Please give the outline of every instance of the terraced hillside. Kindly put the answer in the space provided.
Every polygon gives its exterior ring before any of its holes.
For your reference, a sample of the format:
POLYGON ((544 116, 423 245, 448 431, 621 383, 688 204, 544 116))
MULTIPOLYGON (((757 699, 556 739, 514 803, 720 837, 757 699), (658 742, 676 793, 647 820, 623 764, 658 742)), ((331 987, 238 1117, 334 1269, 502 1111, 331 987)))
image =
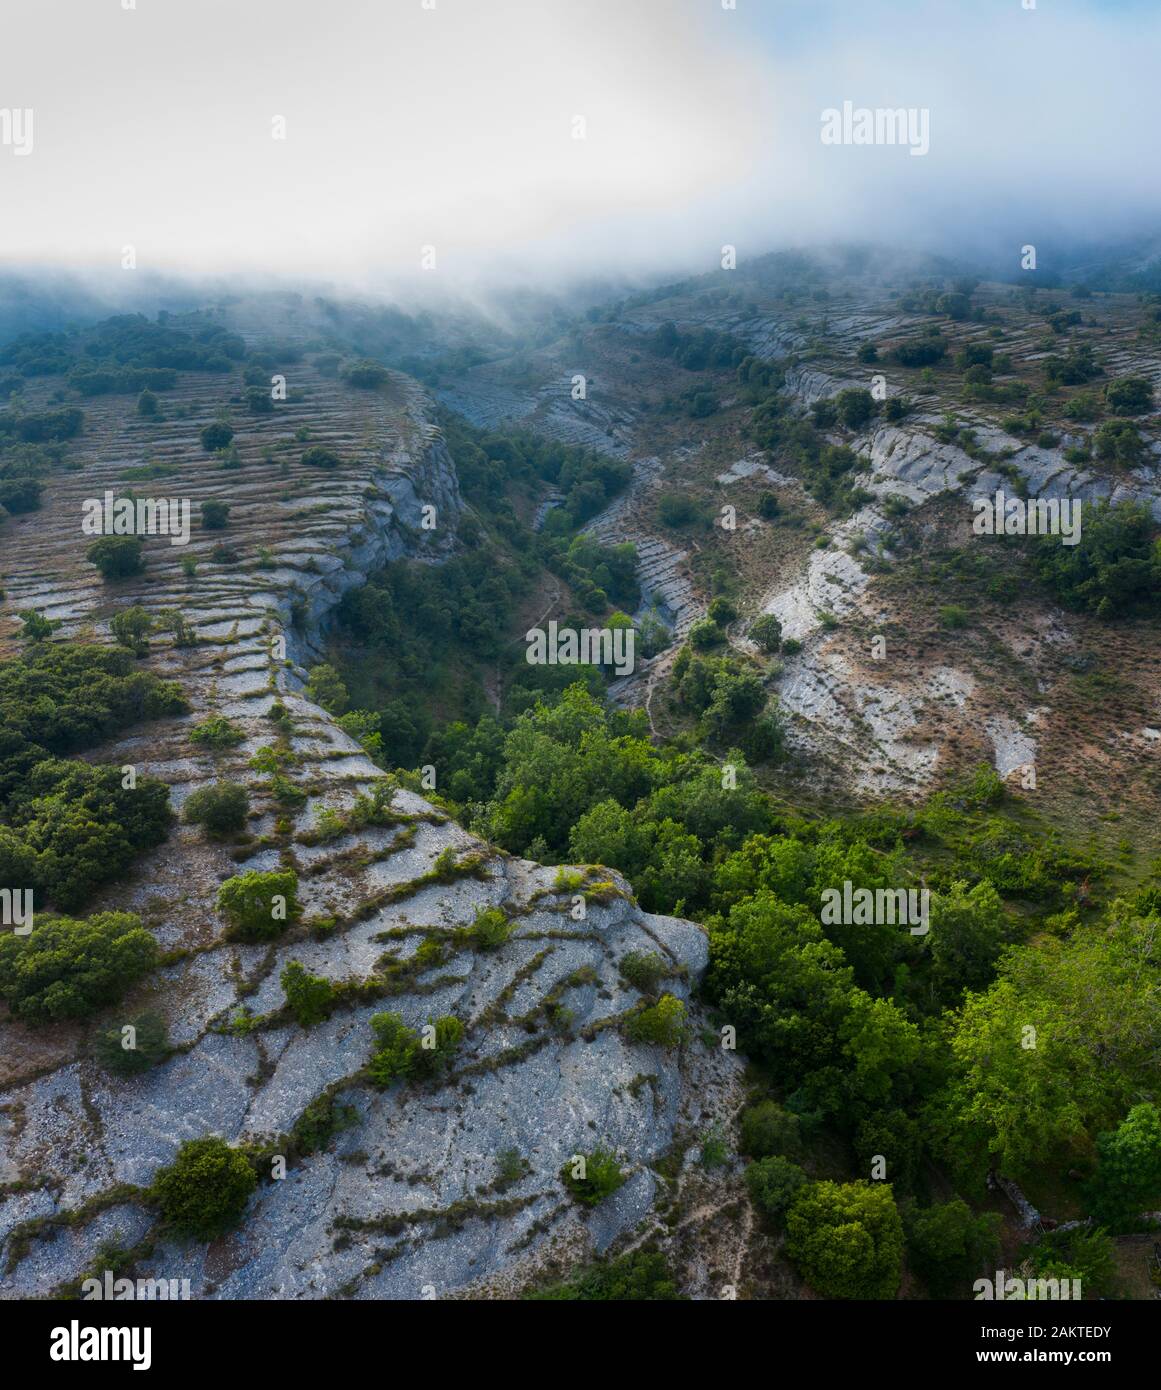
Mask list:
MULTIPOLYGON (((407 554, 435 561, 452 550, 460 501, 454 469, 421 389, 396 373, 381 391, 356 390, 304 364, 289 370, 290 398, 270 413, 248 415, 217 374, 184 372, 158 420, 141 419, 125 395, 89 399, 67 470, 50 477, 40 510, 3 523, 4 646, 10 656, 21 646, 15 613, 32 610, 63 624, 55 637, 107 642, 113 614, 139 604, 172 629, 153 639, 144 666, 181 684, 191 713, 153 722, 85 755, 169 782, 175 809, 211 781, 244 784, 253 804, 246 835, 222 843, 185 824, 85 907, 137 912, 163 949, 163 967, 93 1023, 37 1028, 5 1018, 0 1056, 0 1223, 5 1297, 48 1296, 125 1251, 139 1277, 189 1277, 195 1298, 444 1297, 482 1286, 509 1293, 536 1275, 627 1239, 663 1195, 677 1246, 703 1232, 691 1288, 738 1280, 746 1233, 713 1230, 719 1205, 698 1201, 698 1171, 680 1162, 693 1136, 741 1103, 734 1055, 704 1042, 678 1050, 629 1039, 623 1027, 649 1000, 621 974, 627 953, 656 957, 666 992, 685 1001, 706 960, 705 935, 690 923, 640 912, 620 877, 582 868, 572 875, 511 858, 471 837, 428 801, 397 787, 304 691, 306 663, 339 596, 385 560, 407 554), (210 1134, 287 1161, 285 1176, 261 1181, 238 1231, 212 1242, 179 1242, 158 1226, 149 1184, 184 1141, 210 1134), (106 583, 85 559, 84 501, 131 490, 141 497, 191 498, 195 512, 190 544, 147 538, 143 574, 106 583), (373 1016, 390 1009, 413 1027, 455 1014, 465 1034, 448 1072, 428 1082, 379 1090, 367 1080, 373 1016), (274 943, 228 940, 215 900, 220 883, 235 873, 294 868, 303 912, 274 943), (91 1055, 94 1034, 149 1009, 165 1018, 173 1054, 142 1076, 116 1078, 91 1055), (618 1155, 627 1181, 593 1212, 572 1200, 559 1175, 565 1161, 603 1147, 618 1155), (288 1010, 280 975, 291 960, 343 989, 327 1020, 303 1028, 288 1010), (238 740, 214 750, 190 740, 191 730, 214 716, 230 721, 238 740), (207 453, 198 432, 228 418, 237 455, 207 453), (228 526, 208 531, 197 521, 201 502, 229 502, 228 526), (301 464, 315 447, 336 451, 343 463, 326 471, 301 464), (706 1262, 705 1243, 723 1245, 719 1262, 706 1262), (177 644, 173 610, 191 631, 177 644)), ((30 409, 49 394, 35 383, 25 396, 30 409)))
MULTIPOLYGON (((1010 285, 978 284, 963 317, 937 312, 907 285, 945 283, 911 269, 881 279, 800 258, 709 277, 612 306, 537 355, 499 356, 438 389, 449 405, 493 426, 504 419, 571 439, 603 434, 635 467, 634 487, 588 528, 603 539, 635 541, 641 558, 643 605, 658 604, 682 638, 726 576, 741 614, 728 637, 743 654, 760 655, 746 635, 755 616, 773 613, 797 648, 766 664, 798 762, 778 774, 844 798, 919 794, 949 773, 986 758, 1017 788, 1031 766, 1061 807, 1110 813, 1156 799, 1161 782, 1161 706, 1156 623, 1112 624, 1064 609, 987 539, 972 535, 972 499, 995 495, 1080 499, 1088 512, 1100 501, 1140 500, 1161 520, 1161 390, 1133 422, 1143 444, 1136 458, 1102 457, 1098 432, 1111 416, 1090 400, 1124 377, 1161 387, 1161 349, 1154 310, 1128 294, 1026 293, 1010 285), (685 367, 657 347, 670 325, 681 342, 733 343, 777 371, 790 418, 807 421, 844 391, 877 391, 879 400, 906 402, 906 412, 849 426, 819 414, 821 439, 862 459, 853 507, 823 506, 798 466, 755 432, 755 398, 729 369, 685 367), (893 350, 935 330, 943 352, 935 367, 903 366, 893 350), (693 525, 666 525, 658 504, 673 490, 697 500, 700 515, 693 525), (952 626, 943 610, 966 595, 974 604, 968 626, 952 626), (568 383, 577 372, 586 376, 587 400, 571 400, 568 383), (962 362, 994 358, 978 382, 962 362), (718 524, 727 504, 738 511, 733 530, 718 524), (777 515, 762 515, 761 494, 777 498, 777 515)), ((620 700, 648 704, 657 728, 672 727, 661 692, 675 651, 670 648, 615 688, 620 700)))

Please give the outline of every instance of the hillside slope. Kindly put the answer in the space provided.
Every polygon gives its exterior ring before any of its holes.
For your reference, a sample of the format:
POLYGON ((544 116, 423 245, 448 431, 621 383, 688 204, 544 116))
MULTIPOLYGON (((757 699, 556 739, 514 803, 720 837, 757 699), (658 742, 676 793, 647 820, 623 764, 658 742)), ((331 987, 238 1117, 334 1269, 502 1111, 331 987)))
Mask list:
POLYGON ((698 1048, 699 1059, 626 1041, 616 1023, 642 1001, 617 970, 626 952, 657 952, 667 964, 666 989, 684 1000, 706 961, 705 936, 692 924, 640 912, 621 881, 588 871, 584 920, 573 916, 578 888, 555 889, 555 871, 510 858, 471 837, 422 798, 396 788, 372 824, 349 820, 359 795, 370 796, 385 776, 326 712, 303 695, 306 660, 337 597, 388 558, 447 554, 460 504, 454 470, 421 390, 396 374, 383 392, 356 391, 301 365, 291 375, 298 398, 263 416, 231 412, 242 467, 227 472, 198 445, 198 430, 221 409, 222 378, 191 373, 169 397, 189 414, 142 422, 125 396, 86 402, 85 432, 69 449, 80 470, 53 476, 40 511, 6 522, 3 569, 8 606, 64 621, 60 636, 107 642, 111 614, 133 603, 158 614, 176 607, 196 632, 196 646, 154 637, 148 667, 181 683, 192 714, 152 724, 86 755, 163 778, 178 809, 195 789, 217 779, 246 784, 254 807, 245 843, 221 846, 186 825, 86 907, 137 911, 170 955, 162 970, 96 1022, 106 1028, 149 1008, 164 1015, 176 1054, 139 1078, 114 1078, 90 1056, 91 1027, 30 1028, 4 1020, 0 1106, 0 1221, 7 1297, 45 1296, 106 1260, 109 1244, 136 1253, 138 1275, 191 1278, 194 1297, 439 1297, 489 1277, 515 1288, 514 1268, 546 1248, 601 1249, 647 1214, 659 1179, 649 1166, 737 1084, 731 1056, 698 1048), (206 1246, 149 1237, 157 1217, 142 1192, 183 1141, 211 1133, 288 1156, 286 1178, 261 1183, 239 1231, 206 1246), (124 475, 146 459, 171 471, 134 485, 139 496, 191 497, 196 516, 189 546, 149 538, 143 575, 106 584, 84 560, 83 501, 125 491, 124 475), (438 1015, 457 1014, 466 1034, 451 1071, 438 1081, 379 1092, 361 1074, 372 1046, 371 1016, 390 1008, 416 1029, 438 1015), (304 916, 271 946, 227 942, 214 902, 219 882, 237 872, 295 866, 304 916), (306 1031, 287 1015, 279 975, 291 959, 329 980, 364 983, 329 1020, 306 1031), (558 1175, 565 1160, 603 1145, 620 1154, 629 1181, 590 1215, 571 1201, 558 1175), (276 743, 270 712, 282 703, 281 770, 306 800, 298 811, 274 804, 270 779, 248 765, 257 749, 276 743), (234 748, 208 753, 189 742, 189 729, 212 714, 228 717, 245 736, 234 748), (510 919, 508 940, 487 949, 468 930, 484 908, 499 908, 510 919), (196 504, 214 496, 232 504, 225 531, 199 530, 196 504), (300 466, 299 454, 318 444, 340 452, 344 466, 322 474, 300 466), (422 506, 437 507, 435 530, 421 529, 422 506), (237 558, 215 563, 213 545, 228 544, 237 558), (321 1115, 321 1137, 302 1137, 321 1115))

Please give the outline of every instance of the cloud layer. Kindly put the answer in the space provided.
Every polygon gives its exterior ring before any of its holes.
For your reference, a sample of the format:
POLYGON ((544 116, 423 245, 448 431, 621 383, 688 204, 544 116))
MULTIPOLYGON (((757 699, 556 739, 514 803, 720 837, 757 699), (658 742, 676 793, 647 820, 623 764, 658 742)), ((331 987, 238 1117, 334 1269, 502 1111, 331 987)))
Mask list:
POLYGON ((1132 4, 1007 0, 884 0, 856 5, 823 0, 661 0, 451 0, 334 0, 325 6, 306 0, 141 0, 129 11, 112 0, 41 0, 11 16, 0 64, 0 109, 34 109, 35 146, 29 158, 0 147, 0 243, 6 260, 116 269, 128 244, 142 269, 307 274, 372 286, 419 281, 422 247, 435 247, 437 273, 453 281, 489 274, 534 279, 714 266, 725 242, 744 256, 782 245, 859 238, 967 251, 1054 237, 1117 234, 1156 227, 1161 201, 1154 144, 1161 13, 1132 4), (858 106, 928 110, 932 149, 920 159, 899 148, 822 145, 820 113, 847 100, 858 106))

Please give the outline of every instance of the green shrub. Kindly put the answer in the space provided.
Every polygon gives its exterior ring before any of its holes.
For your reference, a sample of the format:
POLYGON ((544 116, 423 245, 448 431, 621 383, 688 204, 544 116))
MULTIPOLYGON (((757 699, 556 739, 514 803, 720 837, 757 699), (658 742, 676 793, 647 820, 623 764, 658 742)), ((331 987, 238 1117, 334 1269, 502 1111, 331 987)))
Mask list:
POLYGON ((238 1224, 257 1181, 256 1173, 247 1158, 218 1137, 212 1136, 183 1142, 172 1164, 157 1171, 151 1190, 165 1220, 176 1232, 202 1240, 212 1240, 238 1224))
POLYGON ((575 1273, 565 1282, 526 1292, 523 1298, 536 1301, 678 1301, 684 1298, 679 1292, 663 1256, 657 1253, 638 1250, 607 1262, 602 1262, 575 1273))
POLYGON ((686 1035, 685 1019, 686 1012, 684 1003, 669 994, 663 994, 657 1004, 646 1008, 630 1016, 626 1021, 624 1031, 630 1042, 664 1046, 668 1048, 678 1047, 685 1039, 686 1035))
POLYGON ((569 1159, 559 1172, 566 1188, 576 1201, 587 1206, 596 1206, 621 1187, 627 1179, 627 1175, 621 1168, 616 1155, 601 1145, 588 1154, 578 1153, 569 1159))
POLYGON ((428 1078, 438 1075, 449 1067, 461 1045, 464 1034, 464 1028, 461 1020, 453 1015, 446 1015, 429 1021, 426 1029, 421 1031, 418 1046, 413 1055, 412 1070, 415 1075, 428 1078))
POLYGON ((1106 403, 1112 413, 1123 416, 1133 416, 1147 413, 1152 406, 1154 392, 1151 383, 1144 377, 1125 377, 1110 382, 1106 388, 1106 403))
POLYGON ((207 499, 200 504, 200 510, 202 527, 206 530, 217 530, 226 528, 231 507, 229 503, 216 499, 207 499))
POLYGON ((33 884, 58 907, 70 912, 82 905, 97 885, 118 877, 141 851, 165 840, 173 817, 168 803, 169 787, 155 778, 139 776, 134 787, 126 785, 119 767, 52 759, 36 763, 27 777, 23 795, 10 811, 11 830, 34 856, 33 884))
POLYGON ((234 433, 232 427, 223 422, 214 422, 204 427, 200 432, 200 439, 203 449, 209 454, 226 448, 233 441, 234 433))
POLYGON ((658 504, 658 515, 664 525, 675 528, 687 525, 694 521, 698 515, 696 506, 692 499, 684 493, 666 492, 660 498, 658 504))
POLYGON ((337 996, 336 988, 327 978, 311 975, 298 961, 291 961, 284 968, 280 977, 280 982, 285 993, 288 1006, 302 1028, 309 1028, 324 1021, 332 1012, 337 996))
POLYGON ((224 716, 214 715, 192 728, 189 734, 190 742, 214 749, 223 749, 235 746, 245 740, 246 734, 224 716))
POLYGON ((1079 1280, 1083 1296, 1090 1299, 1114 1296, 1121 1291, 1115 1244, 1104 1230, 1080 1227, 1065 1231, 1050 1231, 1030 1250, 1029 1259, 1036 1279, 1079 1280))
POLYGON ((129 577, 141 573, 145 567, 142 552, 142 542, 138 537, 110 535, 101 537, 86 549, 86 559, 96 567, 106 581, 129 577))
POLYGON ((506 942, 514 929, 514 924, 500 908, 481 909, 469 929, 472 942, 479 950, 495 950, 506 942))
POLYGON ((624 955, 618 963, 619 972, 630 985, 646 994, 655 994, 658 984, 672 973, 672 966, 659 952, 634 952, 624 955))
POLYGON ((375 1046, 367 1069, 372 1083, 384 1088, 411 1074, 419 1046, 419 1036, 403 1020, 399 1013, 383 1012, 373 1016, 370 1020, 375 1039, 375 1046))
POLYGON ((301 462, 304 466, 329 470, 337 469, 344 461, 334 450, 321 446, 315 446, 302 453, 301 462))
POLYGON ((499 1152, 496 1156, 494 1187, 499 1190, 504 1190, 525 1177, 531 1170, 530 1166, 517 1148, 511 1147, 499 1152))
POLYGON ((735 605, 728 599, 720 595, 713 599, 709 606, 708 613, 708 618, 720 627, 724 627, 737 618, 738 614, 735 605))
POLYGON ((1093 437, 1093 443, 1097 458, 1105 462, 1113 462, 1126 467, 1132 467, 1139 463, 1144 455, 1145 443, 1137 426, 1128 420, 1109 420, 1098 428, 1093 437))
POLYGON ((148 650, 148 637, 154 628, 154 622, 150 614, 142 606, 134 605, 115 614, 110 623, 111 632, 118 643, 132 651, 136 657, 144 656, 148 650))
POLYGON ((768 1099, 748 1108, 743 1113, 741 1121, 741 1152, 752 1158, 759 1159, 774 1156, 797 1156, 802 1151, 799 1116, 768 1099))
POLYGON ((189 796, 183 807, 183 818, 186 823, 200 825, 212 835, 222 836, 236 833, 244 828, 250 809, 250 800, 246 789, 238 783, 218 782, 198 789, 189 796))
POLYGON ((220 887, 217 898, 217 907, 227 918, 229 925, 228 936, 233 939, 256 941, 273 939, 282 933, 300 911, 297 899, 297 874, 291 869, 264 872, 250 871, 227 879, 220 887))
POLYGON ((967 627, 970 622, 970 613, 960 605, 946 605, 939 608, 939 617, 940 625, 947 629, 961 629, 967 627))
POLYGON ((1040 536, 1033 552, 1037 573, 1065 606, 1095 613, 1098 617, 1113 619, 1138 613, 1161 611, 1161 539, 1147 504, 1125 500, 1111 507, 1106 500, 1084 508, 1082 543, 1072 546, 1061 545, 1058 536, 1040 536))
POLYGON ((170 1055, 165 1021, 157 1013, 146 1013, 102 1029, 98 1034, 94 1046, 95 1055, 104 1067, 118 1075, 127 1076, 143 1073, 170 1055))
POLYGON ((747 1165, 744 1176, 750 1199, 757 1210, 774 1226, 781 1226, 786 1211, 799 1192, 808 1182, 806 1174, 800 1166, 783 1157, 772 1155, 747 1165))
POLYGON ((29 935, 0 934, 0 994, 16 1017, 31 1023, 45 1023, 86 1016, 117 1001, 158 962, 158 945, 134 914, 104 911, 83 920, 66 917, 37 917, 29 935))
POLYGON ((698 620, 691 625, 687 638, 690 645, 696 650, 705 650, 723 642, 724 636, 718 624, 708 618, 698 620))
POLYGON ((761 614, 751 625, 748 636, 766 653, 777 653, 782 642, 782 625, 774 614, 761 614))
POLYGON ((343 365, 340 371, 341 378, 350 385, 363 389, 371 390, 378 389, 389 381, 389 373, 381 364, 371 359, 364 358, 343 365))

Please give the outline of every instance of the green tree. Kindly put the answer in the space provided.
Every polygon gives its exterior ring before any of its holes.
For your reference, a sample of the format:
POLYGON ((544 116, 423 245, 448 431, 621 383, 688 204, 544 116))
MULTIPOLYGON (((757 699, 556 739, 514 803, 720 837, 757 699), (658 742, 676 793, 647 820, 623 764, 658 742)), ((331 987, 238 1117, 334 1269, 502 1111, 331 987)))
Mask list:
POLYGON ((1042 939, 1031 945, 1010 948, 999 960, 996 979, 984 992, 967 995, 959 1012, 949 1020, 952 1073, 929 1106, 926 1124, 951 1160, 980 1178, 990 1165, 1017 1179, 1087 1149, 1097 1131, 1110 1128, 1155 1077, 1155 1039, 1161 1035, 1161 972, 1153 939, 1156 925, 1137 917, 1128 903, 1117 900, 1101 923, 1075 929, 1067 938, 1042 939))
POLYGON ((984 880, 969 888, 965 881, 953 882, 945 891, 934 894, 931 901, 929 932, 925 940, 931 955, 933 980, 942 1000, 953 1002, 966 990, 984 988, 993 976, 995 964, 1004 943, 1006 917, 998 893, 990 882, 984 880))
POLYGON ((1132 1107, 1116 1130, 1100 1134, 1097 1139, 1099 1166, 1096 1176, 1086 1189, 1087 1207, 1099 1223, 1115 1232, 1123 1232, 1130 1229, 1142 1212, 1155 1206, 1161 1198, 1161 1114, 1154 1103, 1143 1102, 1132 1107))
POLYGON ((925 1208, 909 1206, 905 1219, 908 1265, 925 1283, 933 1298, 944 1299, 959 1296, 982 1269, 992 1270, 1000 1252, 999 1234, 1001 1219, 997 1213, 985 1213, 975 1218, 966 1203, 957 1197, 945 1203, 925 1208))
POLYGON ((110 623, 111 632, 118 643, 132 651, 135 656, 140 657, 146 655, 149 646, 148 638, 155 626, 150 614, 142 606, 134 605, 115 614, 110 623))
POLYGON ((807 1176, 800 1166, 783 1157, 771 1155, 749 1164, 745 1170, 744 1178, 751 1201, 758 1211, 776 1228, 782 1226, 787 1210, 799 1192, 808 1182, 807 1176))
POLYGON ((1109 410, 1116 415, 1131 416, 1146 414, 1151 408, 1153 400, 1153 387, 1145 377, 1125 377, 1110 382, 1106 389, 1106 400, 1109 410))
POLYGON ((234 436, 234 432, 231 426, 223 422, 215 422, 205 426, 200 432, 200 439, 204 450, 208 453, 213 453, 228 447, 234 436))
POLYGON ((765 652, 774 653, 779 650, 782 640, 782 626, 776 616, 770 613, 766 613, 759 616, 750 626, 749 637, 765 652))
POLYGON ((720 627, 724 627, 736 619, 738 615, 736 606, 728 599, 722 595, 718 595, 711 601, 708 611, 708 618, 720 627))
POLYGON ((1122 419, 1107 421, 1098 428, 1093 437, 1093 443, 1097 457, 1103 461, 1115 462, 1129 468, 1139 463, 1144 453, 1145 444, 1138 427, 1130 421, 1122 419))
POLYGON ((731 908, 727 918, 710 921, 711 956, 705 984, 709 997, 738 1029, 741 1046, 769 1066, 774 1080, 791 1088, 800 1086, 804 1074, 844 1062, 838 1032, 851 1007, 854 976, 839 947, 826 940, 816 917, 807 908, 782 901, 764 889, 731 908))
POLYGON ((40 642, 47 639, 62 626, 61 621, 46 618, 38 612, 30 610, 18 614, 22 621, 21 637, 30 642, 40 642))
POLYGON ((206 499, 200 505, 200 510, 202 526, 204 530, 213 530, 224 529, 228 522, 228 518, 231 508, 230 504, 218 499, 206 499))
POLYGON ((1078 1227, 1067 1231, 1051 1231, 1027 1253, 1034 1275, 1037 1279, 1080 1280, 1082 1296, 1092 1299, 1115 1294, 1120 1290, 1115 1244, 1104 1230, 1078 1227))
POLYGON ((136 404, 137 415, 146 418, 156 417, 159 412, 159 404, 158 397, 146 387, 139 395, 136 404))
POLYGON ((257 1181, 256 1173, 247 1158, 217 1136, 184 1141, 172 1163, 158 1170, 152 1186, 152 1193, 166 1222, 178 1233, 201 1240, 212 1240, 238 1224, 257 1181))
POLYGON ((838 417, 842 424, 850 430, 861 430, 876 414, 876 403, 868 389, 852 388, 840 392, 835 399, 835 405, 838 417))
POLYGON ((0 996, 7 1002, 14 1016, 30 1023, 44 1023, 87 1016, 103 1006, 117 1002, 140 978, 156 966, 159 952, 155 940, 134 914, 104 911, 85 919, 37 916, 29 935, 0 934, 0 996))
POLYGON ((349 695, 343 680, 334 666, 326 663, 314 665, 310 670, 308 684, 306 688, 307 697, 333 715, 342 715, 349 704, 349 695))
POLYGON ((774 1156, 797 1157, 802 1149, 799 1117, 770 1099, 747 1108, 743 1113, 741 1121, 741 1151, 749 1157, 757 1159, 774 1156))
POLYGON ((86 549, 86 559, 96 567, 106 581, 130 577, 143 571, 144 565, 142 541, 138 537, 109 535, 101 537, 86 549))
POLYGON ((725 640, 720 627, 711 619, 707 617, 696 621, 691 626, 687 635, 687 639, 691 647, 696 650, 706 650, 720 644, 725 640))
POLYGON ((786 1251, 808 1283, 823 1297, 858 1299, 894 1299, 901 1277, 903 1246, 902 1224, 890 1185, 861 1182, 841 1185, 828 1181, 811 1184, 800 1191, 788 1209, 786 1251))

